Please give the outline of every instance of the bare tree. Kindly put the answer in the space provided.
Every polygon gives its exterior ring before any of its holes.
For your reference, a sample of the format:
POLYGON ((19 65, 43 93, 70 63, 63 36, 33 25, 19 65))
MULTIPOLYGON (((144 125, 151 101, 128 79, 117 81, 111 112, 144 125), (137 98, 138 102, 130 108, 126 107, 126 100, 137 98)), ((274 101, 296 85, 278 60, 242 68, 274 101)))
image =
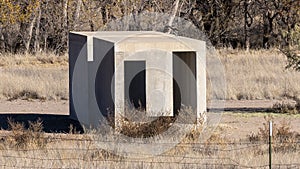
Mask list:
MULTIPOLYGON (((141 14, 145 11, 163 13, 171 15, 167 20, 165 32, 170 33, 177 30, 173 28, 176 22, 176 16, 189 20, 200 30, 205 33, 215 47, 229 46, 248 49, 253 48, 284 47, 293 48, 297 43, 294 37, 298 29, 300 21, 299 12, 300 0, 167 0, 163 1, 153 0, 126 0, 122 1, 118 0, 29 0, 10 0, 8 1, 0 1, 0 52, 36 52, 42 50, 51 50, 57 53, 63 53, 67 51, 68 33, 69 30, 76 30, 95 31, 106 25, 113 20, 128 16, 132 17, 135 25, 132 24, 128 30, 138 30, 140 26, 139 14, 141 14)), ((154 15, 154 20, 157 15, 154 15)))
POLYGON ((63 4, 63 20, 62 25, 63 31, 62 31, 63 33, 62 38, 63 36, 62 44, 63 42, 62 47, 62 48, 66 48, 68 45, 68 37, 69 27, 68 8, 69 0, 64 0, 62 6, 63 4))
POLYGON ((179 0, 176 0, 174 3, 174 7, 172 11, 172 16, 171 14, 170 19, 167 26, 166 33, 170 34, 172 30, 172 25, 176 16, 178 10, 179 4, 179 0))
POLYGON ((244 42, 246 51, 249 51, 250 47, 250 39, 248 29, 251 25, 253 23, 253 19, 250 14, 248 10, 249 4, 252 1, 250 0, 246 0, 242 3, 244 3, 244 42))
POLYGON ((36 25, 35 31, 36 29, 35 36, 35 41, 34 46, 35 52, 41 51, 40 50, 40 24, 42 12, 41 9, 41 5, 39 2, 37 9, 37 14, 38 12, 37 16, 36 25))
POLYGON ((30 49, 30 45, 32 37, 33 31, 34 26, 36 21, 37 16, 35 15, 34 15, 30 23, 30 26, 28 28, 28 38, 26 40, 25 45, 26 49, 26 53, 28 53, 30 49))
POLYGON ((82 5, 82 0, 77 0, 77 3, 75 12, 73 16, 73 21, 74 23, 73 28, 76 30, 78 26, 78 22, 79 18, 82 5))

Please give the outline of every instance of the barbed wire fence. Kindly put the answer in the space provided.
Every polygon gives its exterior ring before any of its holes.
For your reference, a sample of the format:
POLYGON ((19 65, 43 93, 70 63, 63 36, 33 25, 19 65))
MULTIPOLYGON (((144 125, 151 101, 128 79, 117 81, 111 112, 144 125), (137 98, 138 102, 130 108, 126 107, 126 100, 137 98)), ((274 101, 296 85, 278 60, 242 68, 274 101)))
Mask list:
MULTIPOLYGON (((130 153, 130 157, 118 155, 118 150, 111 152, 101 149, 94 145, 95 140, 88 138, 80 138, 54 137, 48 139, 47 145, 43 147, 34 146, 18 147, 11 147, 5 144, 3 140, 0 143, 0 168, 269 168, 268 157, 269 143, 265 141, 261 141, 215 142, 191 143, 180 143, 173 149, 168 152, 150 157, 149 154, 141 152, 130 153)), ((300 158, 300 142, 275 142, 271 143, 274 150, 273 154, 279 156, 272 162, 272 168, 300 168, 300 162, 296 160, 300 158), (295 159, 294 161, 289 158, 295 159)), ((134 144, 147 144, 145 143, 131 143, 134 144)), ((171 143, 160 143, 163 144, 173 144, 171 143)), ((101 145, 101 142, 96 143, 101 145)))

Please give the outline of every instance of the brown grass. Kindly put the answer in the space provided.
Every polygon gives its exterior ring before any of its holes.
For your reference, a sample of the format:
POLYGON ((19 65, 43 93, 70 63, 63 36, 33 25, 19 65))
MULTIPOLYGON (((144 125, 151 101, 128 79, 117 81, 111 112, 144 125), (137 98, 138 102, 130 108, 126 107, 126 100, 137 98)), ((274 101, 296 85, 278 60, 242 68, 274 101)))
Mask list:
POLYGON ((26 128, 23 123, 17 122, 16 122, 12 119, 8 119, 9 128, 12 132, 11 134, 7 136, 5 140, 5 144, 10 148, 18 149, 31 148, 43 148, 45 147, 47 143, 47 139, 44 135, 42 122, 40 119, 35 122, 29 122, 29 126, 30 127, 26 128))
MULTIPOLYGON (((275 99, 296 98, 300 99, 300 85, 297 84, 300 80, 300 73, 293 70, 285 69, 287 61, 284 55, 275 49, 267 50, 251 50, 247 52, 240 50, 224 49, 217 52, 225 69, 226 87, 223 91, 222 86, 212 93, 210 89, 209 78, 208 81, 208 91, 207 95, 208 99, 216 98, 218 99, 228 99, 239 100, 244 99, 248 100, 255 99, 275 99), (222 93, 225 93, 225 98, 222 93)), ((56 56, 52 54, 42 53, 36 56, 26 55, 0 55, 0 98, 5 99, 32 99, 53 100, 68 99, 68 59, 66 55, 62 56, 56 56)), ((215 79, 219 76, 212 74, 211 79, 215 79)), ((208 65, 210 61, 208 57, 208 65)))
MULTIPOLYGON (((272 149, 277 153, 285 153, 296 152, 298 151, 300 147, 299 143, 300 139, 300 133, 291 130, 291 128, 290 123, 284 120, 285 121, 281 121, 278 125, 277 123, 273 123, 272 140, 273 143, 274 141, 274 144, 272 144, 272 149)), ((272 117, 268 116, 265 116, 265 122, 263 123, 263 127, 260 127, 258 133, 251 133, 248 137, 250 142, 263 142, 268 143, 269 141, 269 121, 271 120, 273 121, 272 117)), ((261 149, 256 149, 256 153, 266 153, 261 149)))
MULTIPOLYGON (((1 167, 6 168, 10 167, 15 168, 20 168, 24 167, 31 168, 122 168, 237 168, 244 167, 257 168, 260 166, 268 167, 268 144, 263 140, 261 141, 257 140, 249 142, 242 140, 235 142, 217 133, 213 134, 207 141, 202 142, 195 136, 201 134, 201 128, 192 130, 184 140, 172 149, 162 154, 155 156, 146 158, 143 153, 138 153, 135 158, 123 157, 118 155, 118 150, 111 152, 98 148, 99 141, 94 140, 93 133, 81 134, 48 134, 41 131, 41 121, 31 123, 30 129, 25 129, 20 123, 16 123, 10 120, 11 131, 4 136, 0 137, 0 163, 1 167), (19 141, 19 137, 24 138, 21 145, 17 144, 11 144, 19 141)), ((299 157, 299 145, 292 142, 286 142, 290 139, 296 139, 292 135, 288 123, 276 126, 274 144, 273 161, 274 167, 280 164, 282 168, 287 168, 299 165, 298 161, 299 157)), ((258 137, 263 139, 267 129, 264 123, 258 137)))
MULTIPOLYGON (((275 49, 265 50, 251 50, 248 52, 241 50, 224 49, 218 51, 221 61, 225 67, 226 85, 226 99, 240 100, 243 99, 249 100, 254 99, 283 99, 287 97, 293 97, 300 98, 300 86, 298 83, 300 80, 300 73, 290 69, 285 69, 287 62, 286 57, 279 51, 275 49)), ((224 91, 217 91, 217 95, 224 91)), ((210 92, 209 95, 213 95, 210 92)), ((212 96, 207 96, 210 98, 212 96)))
POLYGON ((25 55, 10 55, 0 56, 0 80, 0 99, 6 99, 10 100, 19 99, 32 99, 49 100, 53 100, 68 99, 68 64, 66 56, 61 56, 59 57, 52 54, 47 54, 45 53, 37 56, 25 55))
POLYGON ((300 110, 299 107, 300 102, 298 100, 296 104, 288 103, 290 102, 280 101, 282 102, 278 102, 273 105, 272 110, 275 113, 291 114, 298 114, 300 110))

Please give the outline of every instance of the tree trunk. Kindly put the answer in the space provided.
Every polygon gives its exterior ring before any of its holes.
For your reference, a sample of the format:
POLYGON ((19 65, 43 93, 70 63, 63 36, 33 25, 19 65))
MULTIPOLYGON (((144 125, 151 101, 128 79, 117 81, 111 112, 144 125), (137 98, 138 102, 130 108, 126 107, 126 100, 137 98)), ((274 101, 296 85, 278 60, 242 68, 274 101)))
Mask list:
POLYGON ((37 9, 38 11, 38 15, 37 19, 35 36, 35 46, 34 44, 35 48, 35 52, 39 52, 40 50, 40 28, 41 12, 41 6, 39 2, 39 5, 37 9))
POLYGON ((245 0, 244 3, 244 43, 246 51, 249 51, 250 45, 250 39, 249 41, 250 37, 249 39, 248 29, 247 26, 248 28, 248 0, 245 0))
POLYGON ((204 31, 203 24, 202 14, 199 10, 198 12, 201 13, 200 19, 195 17, 194 15, 196 12, 193 12, 197 10, 196 8, 192 8, 189 13, 188 19, 192 21, 191 22, 201 31, 204 31))
POLYGON ((215 42, 217 46, 218 45, 220 44, 220 29, 221 31, 219 12, 220 12, 218 8, 219 5, 217 1, 214 1, 215 6, 214 4, 213 7, 213 16, 215 17, 214 22, 215 20, 215 24, 212 30, 213 31, 212 34, 215 38, 215 42))
POLYGON ((169 21, 167 26, 166 33, 170 34, 172 30, 172 25, 176 16, 176 14, 178 10, 179 4, 179 0, 176 0, 174 3, 174 8, 172 12, 172 14, 169 21))
POLYGON ((268 26, 268 22, 266 14, 264 14, 263 17, 263 25, 264 23, 263 28, 263 48, 267 49, 269 45, 268 44, 269 40, 269 36, 268 33, 269 31, 268 28, 269 30, 268 26))
POLYGON ((65 0, 63 4, 63 26, 64 30, 66 28, 68 28, 68 0, 65 0))
POLYGON ((272 16, 270 12, 267 12, 267 15, 264 15, 265 19, 264 20, 264 30, 263 43, 263 47, 267 49, 268 48, 270 47, 269 41, 272 33, 273 33, 273 21, 277 14, 272 16))
POLYGON ((28 37, 26 41, 25 48, 26 46, 26 53, 29 53, 30 51, 30 45, 32 37, 34 25, 35 25, 36 17, 35 13, 34 16, 32 20, 28 29, 28 37))
POLYGON ((74 27, 73 26, 74 30, 77 30, 79 17, 80 15, 81 8, 82 4, 82 0, 78 0, 77 3, 76 9, 75 13, 73 17, 74 27))
POLYGON ((44 34, 44 49, 43 49, 45 53, 47 50, 47 41, 48 35, 46 34, 44 34))
MULTIPOLYGON (((62 49, 64 52, 64 49, 66 49, 68 45, 68 30, 69 32, 68 23, 68 4, 69 0, 64 0, 63 5, 63 28, 62 43, 62 49)), ((60 53, 61 52, 63 52, 61 51, 56 51, 60 53)))
POLYGON ((107 22, 107 18, 106 15, 107 17, 106 10, 106 9, 104 5, 101 7, 102 24, 105 25, 107 22))
POLYGON ((0 26, 0 51, 6 51, 5 46, 5 40, 4 36, 2 32, 2 28, 0 26))

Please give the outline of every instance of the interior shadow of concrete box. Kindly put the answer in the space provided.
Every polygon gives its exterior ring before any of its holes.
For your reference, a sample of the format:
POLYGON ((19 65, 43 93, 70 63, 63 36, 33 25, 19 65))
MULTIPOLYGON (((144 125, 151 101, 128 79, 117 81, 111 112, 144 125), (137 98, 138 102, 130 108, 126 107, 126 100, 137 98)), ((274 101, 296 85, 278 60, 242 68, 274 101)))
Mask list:
POLYGON ((192 108, 194 118, 200 118, 202 113, 206 111, 206 47, 204 41, 157 32, 147 31, 102 31, 100 32, 71 32, 69 35, 69 63, 70 117, 79 121, 84 125, 91 126, 97 126, 102 123, 107 123, 107 118, 113 116, 115 119, 119 117, 126 117, 125 110, 126 107, 140 109, 144 109, 147 116, 151 117, 174 116, 184 107, 192 108))

